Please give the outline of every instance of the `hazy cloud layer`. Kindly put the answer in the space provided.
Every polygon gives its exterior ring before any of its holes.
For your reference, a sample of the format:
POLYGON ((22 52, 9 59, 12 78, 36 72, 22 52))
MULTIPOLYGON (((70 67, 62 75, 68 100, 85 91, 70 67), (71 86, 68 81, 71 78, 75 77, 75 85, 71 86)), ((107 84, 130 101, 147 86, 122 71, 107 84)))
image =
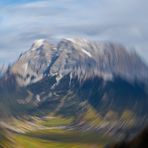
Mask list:
POLYGON ((83 36, 89 38, 93 40, 110 40, 115 42, 119 42, 129 47, 135 47, 140 54, 144 56, 148 62, 148 52, 147 48, 148 44, 147 40, 148 38, 148 28, 147 30, 148 22, 147 16, 148 14, 148 10, 147 8, 148 4, 148 0, 37 0, 31 1, 26 0, 22 0, 18 2, 18 0, 8 0, 4 1, 4 0, 0 2, 0 63, 6 63, 14 61, 18 56, 22 52, 26 50, 30 47, 32 43, 35 39, 44 38, 50 40, 55 40, 63 38, 61 37, 78 36, 83 36))

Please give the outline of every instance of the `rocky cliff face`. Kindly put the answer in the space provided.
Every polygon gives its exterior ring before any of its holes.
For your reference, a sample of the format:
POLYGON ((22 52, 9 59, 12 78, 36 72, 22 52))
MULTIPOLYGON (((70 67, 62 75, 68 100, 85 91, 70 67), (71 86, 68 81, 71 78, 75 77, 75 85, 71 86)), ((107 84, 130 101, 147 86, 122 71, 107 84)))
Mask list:
POLYGON ((85 39, 75 39, 69 38, 71 39, 64 39, 56 45, 49 44, 46 40, 39 40, 35 41, 30 50, 22 54, 17 61, 13 64, 11 68, 11 72, 16 75, 17 82, 21 85, 27 85, 36 82, 40 80, 45 76, 51 76, 56 75, 58 81, 63 77, 69 73, 71 77, 78 77, 80 81, 83 81, 97 76, 102 78, 105 80, 111 80, 115 77, 120 77, 129 81, 136 81, 147 82, 148 78, 148 67, 140 58, 136 53, 130 53, 126 50, 124 46, 107 42, 92 42, 85 39))
POLYGON ((22 86, 24 85, 28 85, 28 84, 36 82, 42 79, 44 74, 44 70, 45 72, 47 68, 52 62, 52 57, 55 51, 55 48, 45 40, 38 40, 36 41, 35 41, 30 49, 24 53, 20 55, 19 59, 14 63, 10 69, 10 72, 14 74, 16 77, 17 82, 22 86))

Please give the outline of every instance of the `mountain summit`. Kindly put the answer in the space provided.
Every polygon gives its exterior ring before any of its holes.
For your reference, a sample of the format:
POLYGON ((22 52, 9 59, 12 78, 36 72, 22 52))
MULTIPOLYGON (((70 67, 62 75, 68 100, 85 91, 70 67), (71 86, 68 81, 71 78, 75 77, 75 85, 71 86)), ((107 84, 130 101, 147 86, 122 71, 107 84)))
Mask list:
POLYGON ((23 85, 28 85, 28 84, 36 82, 42 79, 44 71, 46 70, 51 61, 52 57, 52 55, 55 51, 55 50, 52 44, 49 44, 46 40, 40 39, 41 40, 36 40, 33 44, 29 50, 24 53, 20 55, 19 59, 13 64, 10 71, 14 74, 19 85, 20 83, 21 87, 23 85))
POLYGON ((13 64, 11 68, 11 72, 16 76, 17 81, 21 86, 30 84, 38 81, 42 79, 46 75, 52 75, 50 76, 56 75, 60 78, 68 74, 71 74, 71 77, 76 76, 82 81, 96 76, 101 77, 105 80, 110 80, 116 77, 120 77, 132 81, 142 81, 144 82, 148 80, 148 69, 147 65, 143 62, 137 54, 133 52, 128 52, 126 48, 122 45, 108 42, 93 42, 85 39, 79 38, 68 38, 60 41, 57 45, 53 45, 42 39, 35 41, 30 49, 26 52, 20 55, 19 59, 13 64))

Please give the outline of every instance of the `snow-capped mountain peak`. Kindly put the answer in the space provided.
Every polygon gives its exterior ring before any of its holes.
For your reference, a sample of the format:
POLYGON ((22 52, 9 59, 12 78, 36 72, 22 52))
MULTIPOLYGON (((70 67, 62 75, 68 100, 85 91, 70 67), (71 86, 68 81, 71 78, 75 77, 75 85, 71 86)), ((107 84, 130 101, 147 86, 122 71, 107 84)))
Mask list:
POLYGON ((68 38, 61 40, 55 47, 47 41, 43 39, 37 40, 32 45, 31 49, 21 55, 17 62, 13 65, 11 69, 12 73, 18 74, 20 80, 20 77, 23 85, 35 82, 43 78, 45 73, 51 76, 56 75, 62 77, 66 75, 71 74, 72 77, 75 76, 82 80, 88 79, 94 77, 101 77, 106 80, 111 79, 115 76, 120 77, 132 81, 138 80, 143 81, 148 81, 148 67, 141 59, 137 54, 133 54, 127 51, 127 49, 123 46, 118 44, 107 42, 94 42, 81 38, 68 38))
POLYGON ((32 46, 31 49, 33 51, 39 48, 42 48, 40 47, 45 45, 43 44, 48 44, 48 41, 44 39, 39 39, 34 41, 32 46))
POLYGON ((33 44, 29 50, 21 54, 18 60, 13 64, 10 71, 16 75, 22 76, 21 77, 17 77, 17 79, 21 85, 27 85, 27 84, 35 82, 43 78, 44 72, 47 68, 51 62, 52 58, 53 55, 55 51, 55 47, 46 40, 42 39, 38 40, 35 40, 33 44))

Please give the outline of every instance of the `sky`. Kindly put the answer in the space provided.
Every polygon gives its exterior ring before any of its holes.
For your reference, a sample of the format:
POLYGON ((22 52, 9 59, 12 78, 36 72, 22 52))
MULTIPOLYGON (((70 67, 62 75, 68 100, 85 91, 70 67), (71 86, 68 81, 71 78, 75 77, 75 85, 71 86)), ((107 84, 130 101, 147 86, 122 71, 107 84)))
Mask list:
POLYGON ((49 40, 49 42, 60 40, 67 37, 83 37, 87 38, 91 40, 106 41, 110 41, 120 43, 124 45, 130 49, 134 49, 143 57, 146 62, 148 62, 148 28, 148 0, 0 0, 0 64, 6 64, 14 62, 20 54, 30 48, 34 40, 43 38, 49 40))

